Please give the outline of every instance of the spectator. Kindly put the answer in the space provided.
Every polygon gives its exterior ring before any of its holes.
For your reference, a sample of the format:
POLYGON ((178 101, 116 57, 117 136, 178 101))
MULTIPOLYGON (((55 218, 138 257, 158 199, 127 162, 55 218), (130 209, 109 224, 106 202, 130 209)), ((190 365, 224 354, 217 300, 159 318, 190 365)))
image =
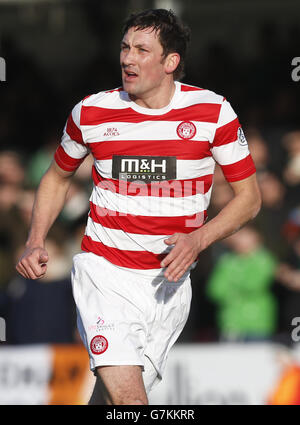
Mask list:
POLYGON ((274 388, 267 401, 267 404, 272 405, 300 405, 300 366, 299 362, 295 359, 292 353, 287 349, 281 349, 277 355, 277 360, 280 365, 281 369, 281 373, 277 383, 274 388))
POLYGON ((43 175, 50 165, 55 151, 60 141, 60 134, 54 130, 52 130, 45 139, 44 144, 34 153, 32 157, 28 162, 26 170, 26 181, 30 186, 37 187, 40 181, 42 175, 43 175))
MULTIPOLYGON (((69 343, 76 342, 75 315, 75 309, 72 294, 72 288, 69 274, 70 266, 67 255, 65 253, 65 233, 60 226, 57 225, 52 229, 46 242, 46 246, 49 253, 50 259, 48 266, 47 276, 39 281, 30 280, 17 276, 10 281, 7 291, 8 304, 6 307, 7 339, 7 343, 12 344, 53 343, 69 343)), ((17 258, 20 252, 16 252, 17 258)))
POLYGON ((290 132, 285 135, 283 139, 283 145, 287 150, 289 155, 289 159, 284 172, 284 178, 286 182, 289 186, 294 186, 300 184, 300 131, 293 131, 295 132, 290 132))
POLYGON ((252 226, 249 225, 225 240, 226 245, 231 248, 231 252, 223 254, 215 266, 207 284, 207 294, 218 306, 218 324, 221 340, 226 341, 248 341, 267 340, 271 338, 276 329, 277 309, 276 301, 270 290, 275 271, 276 261, 272 253, 265 248, 260 235, 252 226))
POLYGON ((300 182, 300 130, 285 133, 282 139, 282 145, 286 150, 288 155, 285 166, 283 170, 283 179, 286 185, 287 189, 286 203, 290 210, 291 209, 297 206, 299 202, 300 182))
POLYGON ((22 165, 20 156, 15 151, 2 151, 0 154, 0 289, 5 287, 15 272, 13 257, 16 247, 20 240, 24 240, 26 236, 23 230, 17 205, 20 196, 22 192, 22 187, 24 175, 24 170, 22 165))
POLYGON ((267 143, 263 138, 260 132, 257 128, 249 128, 246 133, 246 135, 250 151, 258 173, 267 169, 270 162, 270 158, 267 143))
POLYGON ((290 336, 292 322, 295 317, 299 317, 300 295, 300 235, 292 242, 292 249, 286 261, 279 264, 276 275, 278 281, 283 286, 284 290, 281 297, 282 319, 282 336, 291 341, 291 334, 290 336))
POLYGON ((294 208, 291 209, 287 215, 286 220, 283 227, 283 233, 285 237, 289 243, 293 243, 300 235, 300 205, 299 205, 294 208))
POLYGON ((259 215, 255 220, 256 226, 263 236, 266 247, 274 253, 278 258, 282 259, 286 256, 288 248, 283 232, 284 227, 288 210, 285 201, 286 188, 276 175, 269 171, 265 170, 260 172, 258 175, 258 181, 262 197, 262 207, 259 215))

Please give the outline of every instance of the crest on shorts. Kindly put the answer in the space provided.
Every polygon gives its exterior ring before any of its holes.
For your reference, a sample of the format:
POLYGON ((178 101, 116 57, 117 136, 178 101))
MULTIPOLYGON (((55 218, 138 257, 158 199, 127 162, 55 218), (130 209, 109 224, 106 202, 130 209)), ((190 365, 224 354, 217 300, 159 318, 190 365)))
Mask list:
POLYGON ((108 346, 108 342, 106 338, 105 337, 101 335, 97 335, 91 340, 90 347, 93 354, 98 355, 103 353, 107 350, 108 346))
POLYGON ((196 132, 196 127, 193 123, 188 121, 184 121, 179 124, 177 128, 177 133, 180 138, 190 140, 188 139, 192 139, 195 136, 196 132))
POLYGON ((239 127, 237 132, 238 142, 241 146, 246 146, 248 145, 247 142, 246 138, 243 131, 241 127, 239 127))

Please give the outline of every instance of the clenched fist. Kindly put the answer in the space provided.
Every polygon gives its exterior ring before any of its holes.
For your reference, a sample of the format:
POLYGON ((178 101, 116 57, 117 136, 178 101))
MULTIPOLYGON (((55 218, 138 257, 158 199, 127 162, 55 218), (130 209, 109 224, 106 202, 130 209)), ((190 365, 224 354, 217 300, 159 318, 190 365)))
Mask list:
POLYGON ((42 247, 27 247, 18 262, 16 266, 16 270, 24 277, 28 279, 33 279, 33 280, 41 278, 45 275, 47 268, 47 264, 49 257, 47 251, 42 247))

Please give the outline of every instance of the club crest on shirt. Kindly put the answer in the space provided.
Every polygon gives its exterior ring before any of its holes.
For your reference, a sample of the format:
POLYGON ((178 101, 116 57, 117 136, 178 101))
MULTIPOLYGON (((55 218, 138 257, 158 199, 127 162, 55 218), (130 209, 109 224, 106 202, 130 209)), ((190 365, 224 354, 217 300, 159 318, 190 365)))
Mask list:
POLYGON ((248 144, 247 145, 247 140, 241 127, 239 127, 237 132, 237 136, 238 142, 241 146, 247 146, 248 144))
POLYGON ((196 132, 196 127, 193 123, 188 121, 184 121, 179 124, 177 128, 177 132, 178 136, 182 139, 186 139, 187 140, 191 139, 195 136, 196 132))
POLYGON ((103 336, 101 335, 97 335, 91 340, 90 347, 93 354, 98 355, 103 353, 107 350, 108 346, 108 342, 106 338, 103 336))

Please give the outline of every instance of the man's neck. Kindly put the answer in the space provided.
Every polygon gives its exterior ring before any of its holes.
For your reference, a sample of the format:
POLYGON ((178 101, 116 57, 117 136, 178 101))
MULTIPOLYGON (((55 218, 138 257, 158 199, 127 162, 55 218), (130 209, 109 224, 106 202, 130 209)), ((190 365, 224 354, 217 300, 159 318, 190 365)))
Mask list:
POLYGON ((146 93, 145 95, 140 97, 129 95, 130 99, 140 106, 145 108, 154 109, 161 109, 169 105, 174 95, 176 87, 174 81, 164 87, 160 87, 150 93, 146 93))

